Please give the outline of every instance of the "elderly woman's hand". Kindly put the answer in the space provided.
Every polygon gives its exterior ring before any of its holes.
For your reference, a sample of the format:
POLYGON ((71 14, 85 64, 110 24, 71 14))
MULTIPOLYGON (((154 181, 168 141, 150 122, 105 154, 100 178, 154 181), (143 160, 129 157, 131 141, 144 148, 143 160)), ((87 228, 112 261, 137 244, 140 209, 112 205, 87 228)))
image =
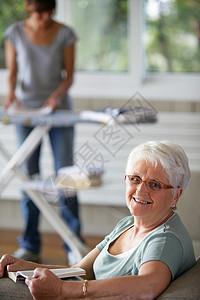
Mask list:
POLYGON ((25 283, 27 284, 30 291, 34 299, 38 300, 53 299, 62 299, 62 293, 64 281, 60 279, 49 270, 44 268, 36 268, 34 272, 34 276, 30 279, 26 279, 25 283))
POLYGON ((35 269, 35 263, 30 262, 19 259, 12 256, 8 254, 6 254, 2 256, 0 260, 0 278, 3 277, 4 273, 5 270, 10 271, 27 270, 35 269))

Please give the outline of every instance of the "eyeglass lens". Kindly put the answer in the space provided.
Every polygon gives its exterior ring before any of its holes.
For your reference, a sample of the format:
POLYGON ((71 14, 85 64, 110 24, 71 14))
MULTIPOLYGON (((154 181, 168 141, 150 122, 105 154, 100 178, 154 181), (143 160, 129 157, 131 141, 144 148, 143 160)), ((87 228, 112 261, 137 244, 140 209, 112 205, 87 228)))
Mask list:
POLYGON ((127 175, 126 174, 125 179, 128 179, 131 184, 139 185, 143 182, 144 182, 148 190, 153 191, 159 191, 159 190, 171 188, 171 186, 167 186, 167 185, 161 182, 152 180, 143 181, 140 177, 127 175))

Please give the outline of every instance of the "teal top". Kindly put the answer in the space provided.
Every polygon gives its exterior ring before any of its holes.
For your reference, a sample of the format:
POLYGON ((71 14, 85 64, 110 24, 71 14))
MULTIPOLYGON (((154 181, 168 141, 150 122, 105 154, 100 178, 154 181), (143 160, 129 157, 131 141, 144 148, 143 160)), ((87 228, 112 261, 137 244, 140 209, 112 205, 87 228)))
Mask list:
POLYGON ((169 268, 171 272, 172 281, 173 280, 192 267, 195 263, 195 257, 192 242, 190 237, 179 216, 175 212, 171 218, 145 236, 137 246, 119 255, 111 255, 108 251, 109 245, 126 230, 134 225, 134 216, 129 216, 121 220, 110 234, 100 243, 97 246, 100 253, 94 263, 94 273, 96 279, 102 279, 121 276, 134 275, 138 275, 141 265, 149 261, 160 261, 166 264, 169 268))

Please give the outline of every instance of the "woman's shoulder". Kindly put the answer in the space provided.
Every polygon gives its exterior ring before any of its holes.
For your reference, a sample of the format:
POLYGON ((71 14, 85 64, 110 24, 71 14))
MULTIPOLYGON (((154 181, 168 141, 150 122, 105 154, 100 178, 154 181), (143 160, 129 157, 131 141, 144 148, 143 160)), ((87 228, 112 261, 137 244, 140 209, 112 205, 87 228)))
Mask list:
POLYGON ((174 213, 173 216, 160 226, 158 227, 149 234, 146 237, 145 241, 149 243, 153 241, 155 243, 160 244, 158 243, 167 245, 167 247, 171 246, 176 245, 176 248, 183 249, 193 249, 192 240, 187 230, 181 220, 181 219, 177 213, 174 213))
POLYGON ((58 23, 64 32, 65 31, 70 32, 74 32, 75 34, 75 30, 69 25, 62 23, 58 23))
POLYGON ((16 22, 10 25, 7 30, 14 30, 12 31, 16 30, 14 31, 21 29, 23 26, 24 21, 19 21, 17 22, 16 22))
POLYGON ((132 216, 126 216, 126 217, 120 220, 115 227, 115 231, 120 231, 125 229, 133 225, 134 223, 134 217, 132 216))
POLYGON ((61 27, 60 25, 60 37, 65 40, 67 44, 70 44, 75 42, 78 38, 78 37, 74 29, 71 27, 67 25, 60 23, 61 27))
POLYGON ((16 22, 10 25, 7 29, 4 34, 4 37, 6 37, 10 35, 11 34, 16 34, 22 29, 23 25, 23 22, 25 21, 20 21, 16 22))

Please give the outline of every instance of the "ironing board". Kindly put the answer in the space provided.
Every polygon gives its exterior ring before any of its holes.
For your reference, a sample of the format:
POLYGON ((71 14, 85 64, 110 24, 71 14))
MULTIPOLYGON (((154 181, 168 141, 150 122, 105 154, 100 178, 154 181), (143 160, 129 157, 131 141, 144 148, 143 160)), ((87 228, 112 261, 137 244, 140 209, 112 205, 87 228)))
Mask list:
MULTIPOLYGON (((53 127, 70 126, 77 122, 81 121, 79 115, 79 114, 63 111, 58 111, 52 114, 40 116, 14 116, 8 115, 4 110, 0 110, 0 120, 5 124, 23 124, 29 126, 33 126, 34 128, 24 142, 18 149, 12 157, 8 151, 0 141, 0 153, 8 162, 0 174, 0 192, 7 186, 14 175, 18 177, 18 178, 23 184, 30 181, 30 179, 21 168, 21 166, 31 155, 39 144, 46 133, 53 127)), ((61 237, 69 246, 73 252, 77 262, 81 260, 84 255, 89 251, 88 247, 73 233, 69 227, 46 200, 42 197, 41 193, 28 187, 28 186, 24 185, 24 189, 29 196, 47 220, 61 237)))
MULTIPOLYGON (((13 156, 10 155, 8 151, 0 141, 0 152, 7 161, 6 165, 0 174, 0 193, 7 186, 14 175, 18 177, 24 187, 24 189, 47 220, 62 238, 69 246, 73 252, 77 262, 80 261, 89 250, 87 246, 73 233, 69 227, 60 217, 48 202, 44 198, 39 191, 31 189, 29 185, 23 184, 30 181, 30 179, 21 168, 21 166, 31 155, 39 144, 46 133, 53 127, 57 127, 70 126, 78 122, 84 122, 101 123, 105 124, 111 119, 110 110, 107 116, 104 113, 100 112, 87 111, 82 113, 76 113, 63 110, 59 110, 53 113, 42 115, 30 115, 26 114, 18 115, 9 115, 4 109, 0 109, 0 121, 6 124, 21 124, 33 127, 33 129, 29 135, 13 156)), ((132 116, 128 115, 125 119, 125 123, 137 123, 156 122, 156 116, 155 111, 148 108, 140 108, 138 109, 132 109, 133 113, 132 116)), ((122 113, 122 110, 117 111, 117 115, 121 118, 124 108, 122 113)), ((114 117, 116 117, 116 110, 114 110, 114 117)))

